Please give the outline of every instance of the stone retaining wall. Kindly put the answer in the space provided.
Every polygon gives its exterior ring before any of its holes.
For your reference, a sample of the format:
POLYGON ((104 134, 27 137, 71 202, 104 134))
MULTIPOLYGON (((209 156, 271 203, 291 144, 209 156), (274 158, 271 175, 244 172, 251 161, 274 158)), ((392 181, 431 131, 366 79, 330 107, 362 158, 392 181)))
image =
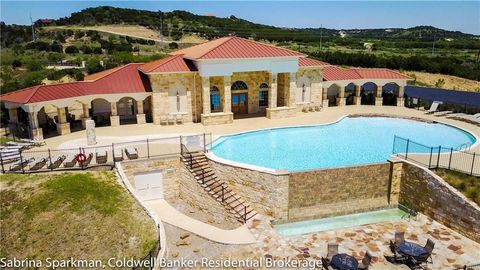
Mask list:
POLYGON ((430 171, 407 162, 403 162, 403 171, 401 175, 400 192, 399 202, 406 206, 422 213, 470 238, 475 241, 480 242, 480 207, 474 203, 469 201, 464 195, 451 186, 437 175, 430 171))
POLYGON ((293 221, 319 218, 336 215, 343 215, 352 213, 369 211, 388 207, 389 177, 390 164, 386 163, 362 166, 350 167, 290 173, 289 182, 289 221, 293 221))

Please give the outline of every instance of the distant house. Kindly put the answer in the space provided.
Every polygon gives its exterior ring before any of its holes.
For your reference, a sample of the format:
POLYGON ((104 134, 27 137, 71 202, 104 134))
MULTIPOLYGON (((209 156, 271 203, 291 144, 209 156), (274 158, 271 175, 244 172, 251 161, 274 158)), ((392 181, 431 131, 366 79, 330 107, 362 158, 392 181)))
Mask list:
POLYGON ((38 20, 34 22, 34 25, 38 27, 47 26, 51 25, 56 20, 52 19, 38 19, 38 20))

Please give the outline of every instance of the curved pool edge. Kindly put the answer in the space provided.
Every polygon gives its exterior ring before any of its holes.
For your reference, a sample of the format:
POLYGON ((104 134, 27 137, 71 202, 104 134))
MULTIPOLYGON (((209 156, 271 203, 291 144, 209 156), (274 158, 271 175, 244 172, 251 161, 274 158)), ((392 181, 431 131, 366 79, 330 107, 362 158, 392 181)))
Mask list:
MULTIPOLYGON (((241 135, 249 133, 272 130, 294 128, 315 127, 332 125, 337 123, 348 117, 368 117, 372 118, 377 117, 389 117, 408 120, 442 124, 454 128, 458 129, 471 135, 475 139, 475 143, 470 146, 470 149, 480 145, 480 137, 475 132, 457 125, 440 121, 416 117, 410 117, 401 115, 389 114, 346 114, 341 116, 337 119, 326 123, 318 124, 295 125, 267 128, 263 128, 233 133, 229 133, 218 136, 216 139, 212 140, 211 145, 212 145, 218 140, 224 137, 241 135)), ((207 158, 215 162, 234 167, 263 172, 274 175, 285 175, 293 172, 297 172, 319 170, 338 168, 342 168, 363 166, 375 164, 380 164, 378 163, 373 163, 359 164, 348 166, 341 166, 326 168, 322 168, 294 171, 290 171, 286 169, 277 170, 275 169, 249 164, 222 158, 214 154, 212 150, 211 150, 206 153, 207 158)), ((392 154, 392 155, 384 161, 386 162, 391 158, 396 156, 392 154)), ((456 150, 453 152, 461 152, 461 150, 456 150)))

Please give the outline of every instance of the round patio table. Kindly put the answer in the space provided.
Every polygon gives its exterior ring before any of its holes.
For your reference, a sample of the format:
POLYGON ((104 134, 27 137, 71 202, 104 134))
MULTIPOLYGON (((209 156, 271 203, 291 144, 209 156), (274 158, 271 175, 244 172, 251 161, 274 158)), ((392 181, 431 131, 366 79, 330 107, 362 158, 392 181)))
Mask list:
POLYGON ((399 248, 400 252, 406 255, 416 257, 422 254, 427 252, 427 250, 423 247, 415 243, 409 242, 405 242, 401 244, 400 243, 399 248))
POLYGON ((331 260, 330 265, 337 269, 344 270, 356 270, 358 267, 358 262, 354 257, 344 253, 340 253, 342 254, 337 254, 333 256, 331 260))

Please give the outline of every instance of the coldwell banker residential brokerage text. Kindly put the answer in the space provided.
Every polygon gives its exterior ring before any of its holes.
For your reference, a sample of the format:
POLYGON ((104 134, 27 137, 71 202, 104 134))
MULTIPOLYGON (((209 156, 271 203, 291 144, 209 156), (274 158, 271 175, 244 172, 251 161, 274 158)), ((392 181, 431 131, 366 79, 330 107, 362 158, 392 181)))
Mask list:
POLYGON ((229 258, 214 259, 204 258, 200 260, 192 260, 181 258, 173 260, 166 259, 162 259, 158 261, 154 259, 148 260, 140 260, 132 258, 110 258, 105 262, 101 260, 75 259, 76 258, 60 259, 47 258, 44 260, 26 258, 22 259, 14 258, 0 258, 0 268, 47 268, 52 269, 63 268, 123 268, 152 267, 157 264, 160 268, 252 268, 270 268, 274 269, 285 268, 295 268, 312 269, 321 268, 321 261, 312 260, 308 261, 304 260, 293 260, 288 258, 275 260, 271 258, 258 259, 246 259, 240 260, 229 258))

